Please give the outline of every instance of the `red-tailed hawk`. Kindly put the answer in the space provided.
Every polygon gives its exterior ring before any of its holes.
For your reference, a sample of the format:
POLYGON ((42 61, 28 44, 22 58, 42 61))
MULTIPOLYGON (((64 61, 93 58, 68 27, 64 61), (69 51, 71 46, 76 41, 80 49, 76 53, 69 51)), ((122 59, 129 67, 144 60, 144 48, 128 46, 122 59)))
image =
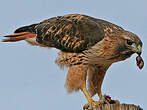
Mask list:
MULTIPOLYGON (((76 91, 80 89, 85 95, 88 101, 83 108, 91 108, 102 103, 103 103, 103 96, 101 92, 101 88, 104 77, 109 67, 115 62, 122 61, 130 57, 132 54, 137 53, 138 57, 136 58, 138 67, 141 69, 144 63, 141 57, 142 42, 137 35, 131 32, 127 31, 120 27, 116 25, 106 21, 88 16, 79 14, 68 14, 70 15, 59 16, 48 19, 36 24, 33 24, 29 26, 25 26, 20 28, 15 31, 13 35, 6 35, 7 39, 4 39, 3 42, 13 42, 22 40, 26 40, 29 44, 45 47, 56 48, 60 50, 58 58, 56 59, 56 63, 61 66, 68 66, 69 68, 66 81, 66 87, 69 92, 76 91), (91 98, 97 93, 101 101, 96 102, 91 98), (86 79, 88 75, 88 90, 86 87, 86 79)), ((111 103, 110 97, 105 97, 106 101, 111 103)))

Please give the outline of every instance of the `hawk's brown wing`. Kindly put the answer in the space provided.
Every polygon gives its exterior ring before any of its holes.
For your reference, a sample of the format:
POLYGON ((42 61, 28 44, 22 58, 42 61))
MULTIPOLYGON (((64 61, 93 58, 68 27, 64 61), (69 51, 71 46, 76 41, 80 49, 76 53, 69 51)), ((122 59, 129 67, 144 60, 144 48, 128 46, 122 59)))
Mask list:
POLYGON ((37 26, 36 25, 37 35, 37 41, 42 44, 46 45, 50 47, 54 47, 63 51, 74 52, 80 52, 89 48, 104 38, 104 33, 102 27, 94 21, 89 18, 91 17, 80 15, 76 15, 72 14, 74 15, 68 15, 56 17, 46 20, 42 22, 37 26))
POLYGON ((81 52, 88 49, 104 38, 104 29, 108 27, 112 28, 114 25, 106 21, 105 21, 98 19, 93 18, 89 16, 77 14, 69 14, 71 15, 60 16, 51 18, 42 22, 38 24, 35 24, 17 29, 15 32, 16 33, 27 31, 38 34, 37 35, 37 39, 36 39, 38 43, 45 45, 49 47, 54 47, 63 51, 70 52, 81 52))

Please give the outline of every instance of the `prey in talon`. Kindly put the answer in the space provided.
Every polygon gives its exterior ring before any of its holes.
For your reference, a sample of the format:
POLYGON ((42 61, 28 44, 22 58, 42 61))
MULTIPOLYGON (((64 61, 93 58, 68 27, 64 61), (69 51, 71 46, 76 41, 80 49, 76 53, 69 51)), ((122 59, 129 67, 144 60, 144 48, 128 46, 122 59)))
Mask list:
POLYGON ((114 99, 113 101, 110 96, 106 95, 104 95, 104 104, 112 104, 116 103, 114 99))

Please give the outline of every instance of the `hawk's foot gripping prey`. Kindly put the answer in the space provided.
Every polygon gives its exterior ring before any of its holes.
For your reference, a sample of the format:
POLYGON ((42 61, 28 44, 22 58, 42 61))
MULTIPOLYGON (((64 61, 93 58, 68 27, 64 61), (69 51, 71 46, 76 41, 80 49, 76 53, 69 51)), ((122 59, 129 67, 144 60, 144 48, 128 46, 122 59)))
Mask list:
POLYGON ((93 109, 101 104, 103 104, 103 101, 99 100, 101 101, 97 101, 92 100, 88 101, 88 103, 84 105, 83 110, 88 110, 86 109, 90 110, 94 110, 93 109))
POLYGON ((84 94, 88 101, 88 103, 84 105, 83 110, 88 109, 92 110, 93 108, 94 107, 95 107, 103 103, 103 101, 99 100, 101 101, 94 101, 90 95, 89 94, 88 92, 85 88, 82 90, 84 94))
MULTIPOLYGON (((19 28, 15 31, 13 35, 5 35, 6 39, 3 40, 3 42, 14 42, 24 40, 33 45, 38 46, 51 48, 55 48, 60 50, 59 55, 55 62, 61 67, 65 66, 69 67, 66 82, 66 87, 69 92, 80 90, 82 90, 86 97, 89 103, 84 106, 86 109, 87 107, 91 108, 102 103, 102 98, 101 89, 103 80, 108 69, 113 63, 125 60, 135 53, 139 54, 136 59, 138 68, 143 69, 144 62, 141 56, 142 50, 142 42, 139 37, 135 34, 107 21, 91 17, 86 15, 76 14, 71 14, 67 15, 54 17, 43 21, 42 22, 19 28), (96 102, 90 97, 96 95, 94 94, 98 94, 100 98, 100 102, 96 102), (87 77, 88 79, 88 91, 84 88, 86 88, 87 77)), ((105 97, 107 102, 113 102, 110 97, 105 97)))
POLYGON ((90 95, 89 95, 88 91, 84 88, 82 91, 87 99, 88 101, 88 103, 84 105, 83 110, 88 109, 89 110, 93 110, 93 108, 98 106, 102 104, 112 104, 116 103, 114 99, 113 101, 110 96, 105 95, 103 96, 100 94, 98 94, 100 99, 98 100, 100 101, 94 101, 90 95))

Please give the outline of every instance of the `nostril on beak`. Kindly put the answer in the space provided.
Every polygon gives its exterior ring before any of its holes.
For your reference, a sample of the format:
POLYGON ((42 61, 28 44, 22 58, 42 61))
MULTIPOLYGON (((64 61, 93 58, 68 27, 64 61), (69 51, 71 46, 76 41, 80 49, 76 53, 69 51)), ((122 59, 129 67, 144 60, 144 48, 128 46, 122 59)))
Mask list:
POLYGON ((136 49, 137 50, 136 53, 140 56, 142 52, 142 49, 140 45, 138 45, 136 49))

